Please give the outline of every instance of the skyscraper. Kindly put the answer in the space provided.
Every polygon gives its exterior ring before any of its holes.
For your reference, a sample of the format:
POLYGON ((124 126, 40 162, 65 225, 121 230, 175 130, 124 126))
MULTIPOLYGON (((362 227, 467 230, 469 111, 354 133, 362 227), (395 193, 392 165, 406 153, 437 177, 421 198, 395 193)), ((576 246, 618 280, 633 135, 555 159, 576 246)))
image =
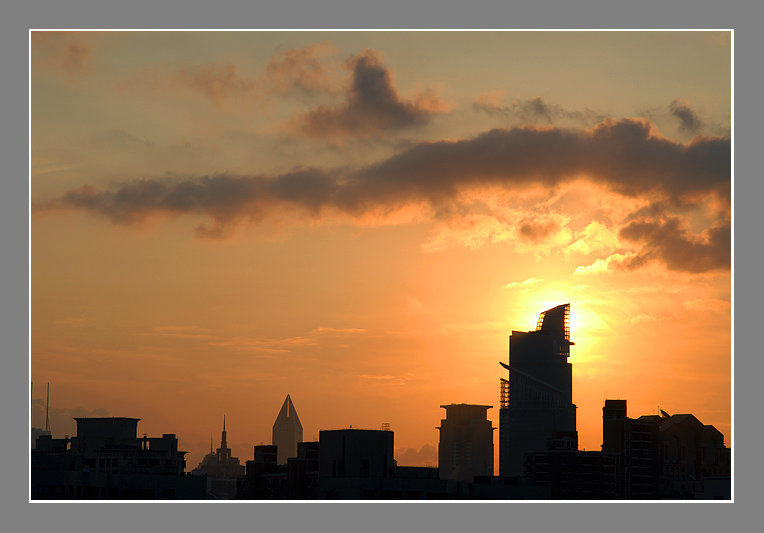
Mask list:
POLYGON ((441 405, 446 411, 446 419, 441 420, 439 450, 439 479, 451 479, 472 483, 475 476, 492 476, 494 459, 493 438, 493 427, 487 417, 487 410, 492 406, 463 404, 441 405))
POLYGON ((548 439, 559 437, 561 433, 576 436, 576 407, 572 402, 572 365, 566 361, 570 354, 570 346, 574 344, 570 339, 570 304, 563 304, 541 313, 535 331, 521 332, 513 330, 510 339, 510 364, 499 363, 509 371, 508 379, 501 379, 501 404, 499 416, 499 468, 501 476, 522 476, 524 472, 525 453, 546 450, 548 439))
POLYGON ((288 458, 297 456, 297 444, 303 440, 303 429, 289 394, 288 394, 274 423, 272 433, 272 444, 278 446, 278 464, 286 464, 288 458))

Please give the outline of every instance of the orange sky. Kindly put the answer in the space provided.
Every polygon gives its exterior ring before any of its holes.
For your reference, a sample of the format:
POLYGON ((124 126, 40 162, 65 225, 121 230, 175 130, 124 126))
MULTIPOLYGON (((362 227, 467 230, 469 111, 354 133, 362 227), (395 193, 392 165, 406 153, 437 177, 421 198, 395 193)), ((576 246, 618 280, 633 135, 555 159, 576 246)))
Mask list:
POLYGON ((141 418, 140 433, 177 433, 192 469, 209 449, 210 433, 217 448, 224 413, 233 454, 248 461, 254 444, 270 443, 271 425, 289 392, 310 441, 323 429, 392 425, 400 464, 437 464, 438 427, 447 403, 493 404, 488 415, 498 427, 499 361, 507 361, 509 333, 534 329, 540 311, 571 302, 573 383, 581 448, 600 449, 603 399, 628 399, 629 414, 690 413, 721 430, 731 444, 731 299, 730 34, 703 32, 368 32, 135 32, 32 33, 31 284, 31 380, 35 383, 33 425, 44 426, 44 384, 50 381, 53 436, 75 432, 72 416, 125 416, 141 418))

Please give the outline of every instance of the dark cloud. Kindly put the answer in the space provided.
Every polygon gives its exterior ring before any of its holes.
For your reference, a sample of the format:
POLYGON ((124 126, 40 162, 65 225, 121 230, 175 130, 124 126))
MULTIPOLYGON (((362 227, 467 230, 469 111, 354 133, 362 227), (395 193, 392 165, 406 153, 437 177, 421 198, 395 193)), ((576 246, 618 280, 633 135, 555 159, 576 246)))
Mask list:
POLYGON ((522 239, 534 243, 543 242, 551 236, 559 231, 560 227, 557 221, 551 220, 542 222, 528 219, 524 219, 520 224, 519 229, 519 233, 522 239))
POLYGON ((629 270, 642 266, 648 261, 656 259, 664 263, 669 270, 693 273, 698 273, 716 270, 729 270, 731 265, 731 227, 729 223, 708 229, 701 235, 694 235, 684 226, 679 218, 674 217, 662 220, 643 219, 630 222, 619 231, 619 237, 626 241, 642 244, 642 250, 635 256, 620 265, 629 270))
POLYGON ((472 185, 501 185, 509 187, 519 187, 532 183, 554 186, 564 180, 586 175, 620 193, 633 196, 653 190, 660 190, 676 197, 691 192, 728 189, 730 184, 731 146, 729 138, 697 138, 687 145, 653 134, 649 121, 633 119, 616 120, 610 119, 589 130, 571 130, 530 127, 492 130, 473 139, 420 144, 402 153, 361 171, 338 191, 338 200, 350 209, 357 209, 370 203, 389 203, 404 200, 427 200, 434 203, 454 196, 460 188, 472 185))
MULTIPOLYGON (((290 207, 315 218, 327 209, 359 216, 371 209, 393 210, 408 204, 429 204, 434 213, 459 213, 457 198, 460 191, 471 187, 494 186, 516 189, 538 184, 552 187, 568 179, 577 179, 584 175, 622 194, 635 196, 655 190, 675 199, 687 194, 729 192, 731 157, 730 139, 697 137, 691 143, 681 144, 654 134, 648 121, 631 119, 616 121, 611 119, 589 130, 565 130, 552 127, 496 129, 471 139, 418 144, 377 164, 353 172, 331 173, 316 169, 303 169, 276 176, 236 176, 224 174, 177 181, 141 180, 125 184, 114 191, 104 191, 88 186, 69 191, 56 200, 33 204, 35 212, 61 208, 71 208, 98 213, 117 223, 135 223, 153 214, 194 214, 211 216, 213 228, 199 227, 200 235, 216 236, 233 223, 244 218, 257 221, 273 211, 290 207)), ((552 229, 528 226, 521 234, 532 241, 552 229)))
POLYGON ((512 121, 527 124, 536 124, 551 125, 562 120, 566 120, 578 123, 581 125, 590 126, 602 121, 608 117, 588 108, 576 110, 568 110, 558 104, 548 104, 540 97, 525 99, 514 99, 509 106, 504 106, 498 101, 499 95, 495 93, 487 93, 478 97, 473 104, 473 109, 495 115, 501 115, 512 121))
POLYGON ((685 132, 693 134, 697 133, 700 129, 702 125, 701 119, 694 110, 690 107, 688 102, 676 99, 670 104, 669 108, 671 115, 672 115, 680 120, 680 129, 685 132))
POLYGON ((53 210, 67 207, 98 213, 116 223, 127 224, 137 223, 152 215, 173 214, 197 214, 211 216, 214 223, 212 227, 203 225, 196 229, 200 237, 220 237, 226 234, 226 229, 233 223, 245 217, 255 221, 259 220, 274 208, 293 207, 301 209, 311 215, 317 216, 321 208, 328 204, 338 184, 321 170, 306 169, 280 175, 275 178, 220 175, 203 177, 197 180, 166 182, 154 180, 142 180, 125 184, 115 191, 101 191, 91 186, 86 186, 69 191, 56 201, 35 205, 36 210, 53 210))
POLYGON ((432 114, 445 112, 449 108, 434 91, 427 91, 411 99, 404 99, 394 86, 392 72, 382 64, 381 60, 373 50, 366 49, 357 56, 349 60, 345 65, 352 71, 352 80, 347 92, 346 101, 337 107, 321 106, 310 112, 295 119, 292 126, 298 133, 313 137, 344 137, 350 135, 373 136, 385 131, 390 131, 428 122, 432 114))
POLYGON ((688 102, 677 98, 672 101, 668 107, 663 107, 645 108, 638 110, 637 115, 648 118, 652 121, 659 123, 664 127, 669 127, 668 123, 678 121, 679 123, 679 132, 692 136, 699 134, 730 137, 730 129, 728 125, 724 125, 707 117, 702 116, 698 111, 692 108, 688 102))

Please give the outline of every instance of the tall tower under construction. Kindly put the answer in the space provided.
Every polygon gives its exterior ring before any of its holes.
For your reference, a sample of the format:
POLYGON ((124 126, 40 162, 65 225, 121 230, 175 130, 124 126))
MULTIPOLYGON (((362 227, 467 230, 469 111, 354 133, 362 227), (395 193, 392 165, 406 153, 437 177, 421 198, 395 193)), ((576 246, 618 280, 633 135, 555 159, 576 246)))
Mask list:
POLYGON ((572 436, 575 448, 577 448, 576 407, 572 402, 572 366, 568 361, 570 346, 574 344, 570 339, 570 304, 563 304, 541 313, 535 331, 522 332, 512 331, 509 341, 509 364, 499 363, 509 372, 508 379, 501 378, 501 392, 499 418, 499 476, 524 476, 525 453, 547 450, 549 440, 572 436))

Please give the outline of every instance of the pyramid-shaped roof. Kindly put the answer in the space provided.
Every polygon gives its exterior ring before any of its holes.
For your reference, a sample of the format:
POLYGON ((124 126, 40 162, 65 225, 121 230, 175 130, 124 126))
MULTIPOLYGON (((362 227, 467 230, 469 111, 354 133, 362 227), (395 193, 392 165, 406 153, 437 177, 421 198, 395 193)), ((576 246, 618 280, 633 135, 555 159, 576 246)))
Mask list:
POLYGON ((273 426, 274 429, 284 427, 292 426, 302 430, 302 426, 289 394, 288 393, 273 426))

